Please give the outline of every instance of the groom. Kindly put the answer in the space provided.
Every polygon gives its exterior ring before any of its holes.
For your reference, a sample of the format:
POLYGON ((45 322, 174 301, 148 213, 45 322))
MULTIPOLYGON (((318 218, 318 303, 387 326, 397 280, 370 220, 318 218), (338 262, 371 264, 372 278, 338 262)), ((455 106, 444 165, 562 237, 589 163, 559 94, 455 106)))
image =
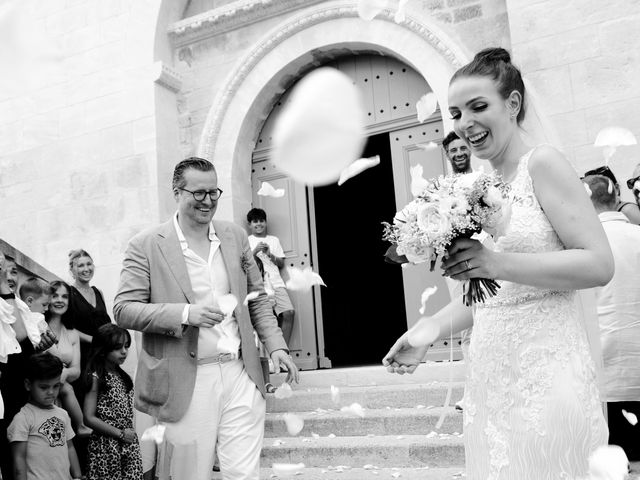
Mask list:
POLYGON ((210 480, 216 446, 224 479, 258 479, 265 416, 264 381, 253 332, 254 328, 269 352, 276 367, 285 366, 288 371, 287 382, 298 381, 297 369, 291 358, 263 288, 261 276, 252 255, 245 231, 232 223, 212 220, 221 194, 214 166, 208 160, 192 157, 176 164, 173 177, 173 194, 177 204, 177 212, 170 221, 139 234, 130 241, 124 257, 119 289, 115 299, 114 314, 119 326, 141 331, 143 335, 135 386, 137 408, 166 423, 166 442, 171 460, 169 473, 174 480, 210 480), (218 301, 228 293, 236 297, 238 305, 231 315, 225 316, 218 301), (249 292, 260 292, 259 296, 244 306, 243 301, 249 292))

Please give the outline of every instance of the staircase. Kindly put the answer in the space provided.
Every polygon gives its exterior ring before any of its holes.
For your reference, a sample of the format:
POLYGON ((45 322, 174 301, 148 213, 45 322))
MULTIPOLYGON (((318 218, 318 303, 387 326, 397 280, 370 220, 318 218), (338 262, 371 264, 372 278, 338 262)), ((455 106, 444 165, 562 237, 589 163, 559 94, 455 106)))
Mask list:
MULTIPOLYGON (((454 409, 454 404, 463 397, 464 364, 460 362, 423 364, 413 375, 391 375, 381 366, 301 372, 300 385, 294 385, 293 397, 278 399, 272 395, 268 397, 265 436, 261 462, 263 467, 261 478, 269 479, 272 474, 271 464, 276 463, 304 463, 306 467, 298 479, 333 479, 354 480, 380 478, 395 478, 432 480, 462 478, 464 471, 464 452, 462 436, 462 414, 454 409), (304 420, 304 428, 296 437, 289 436, 283 416, 286 412, 295 414, 304 420), (364 418, 339 409, 357 402, 364 408, 364 418), (449 407, 444 407, 450 376, 452 376, 452 395, 449 407), (333 403, 330 386, 338 386, 340 395, 339 403, 333 403), (446 415, 442 427, 436 433, 435 426, 442 413, 446 415)), ((272 376, 272 383, 277 386, 282 383, 284 375, 272 376)))

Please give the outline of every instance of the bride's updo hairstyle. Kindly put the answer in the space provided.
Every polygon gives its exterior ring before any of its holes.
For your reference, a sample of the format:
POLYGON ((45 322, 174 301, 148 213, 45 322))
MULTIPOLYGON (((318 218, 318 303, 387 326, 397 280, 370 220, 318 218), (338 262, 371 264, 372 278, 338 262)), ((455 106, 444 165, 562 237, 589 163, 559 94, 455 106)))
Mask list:
POLYGON ((525 112, 525 87, 519 69, 512 64, 509 52, 502 48, 486 48, 477 53, 471 62, 457 70, 451 79, 450 86, 457 78, 464 77, 481 76, 490 78, 495 82, 497 90, 504 99, 508 98, 511 92, 515 90, 519 92, 522 98, 521 106, 516 118, 518 125, 524 120, 525 112))

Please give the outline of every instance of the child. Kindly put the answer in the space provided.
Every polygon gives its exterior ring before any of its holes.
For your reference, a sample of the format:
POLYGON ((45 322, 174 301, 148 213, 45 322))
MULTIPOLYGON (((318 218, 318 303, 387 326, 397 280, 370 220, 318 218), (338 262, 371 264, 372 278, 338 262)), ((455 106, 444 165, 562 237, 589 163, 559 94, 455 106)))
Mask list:
POLYGON ((142 480, 142 463, 139 442, 133 426, 133 383, 131 379, 121 367, 126 358, 131 342, 130 332, 113 324, 100 326, 92 340, 92 348, 84 377, 88 390, 84 402, 85 423, 94 430, 89 439, 87 480, 101 480, 111 478, 117 478, 123 480, 142 480))
POLYGON ((91 430, 84 425, 83 414, 71 383, 80 377, 80 341, 77 331, 70 325, 65 315, 68 309, 70 288, 64 281, 55 281, 50 284, 51 297, 45 316, 48 327, 56 336, 59 341, 46 351, 62 360, 64 366, 61 378, 62 385, 60 391, 59 398, 62 406, 71 417, 72 425, 79 436, 85 436, 90 434, 91 430))
POLYGON ((280 270, 284 265, 285 256, 278 237, 267 235, 267 218, 265 210, 254 208, 247 213, 247 219, 252 234, 248 238, 254 255, 262 264, 264 274, 265 288, 273 290, 275 298, 274 310, 278 320, 278 324, 282 330, 284 339, 288 346, 292 335, 294 316, 294 309, 286 289, 285 284, 280 274, 280 270))
POLYGON ((81 475, 80 467, 74 447, 70 441, 74 436, 69 417, 64 410, 54 405, 61 384, 60 379, 63 367, 61 361, 49 353, 32 354, 27 363, 25 387, 29 394, 29 401, 16 415, 8 428, 7 435, 10 442, 14 476, 14 480, 68 480, 70 475, 75 479, 80 479, 81 475))
POLYGON ((36 277, 31 277, 19 286, 19 293, 20 301, 16 301, 16 305, 19 311, 21 311, 24 324, 28 336, 34 347, 40 343, 41 339, 41 335, 47 331, 47 326, 43 314, 47 311, 50 299, 50 287, 48 283, 36 277))

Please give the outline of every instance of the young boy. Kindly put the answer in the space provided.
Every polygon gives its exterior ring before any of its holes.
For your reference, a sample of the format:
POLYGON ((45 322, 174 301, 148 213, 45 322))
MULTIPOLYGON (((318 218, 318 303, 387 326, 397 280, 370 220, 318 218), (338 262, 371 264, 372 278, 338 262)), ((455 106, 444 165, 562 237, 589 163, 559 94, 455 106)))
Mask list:
POLYGON ((262 263, 264 275, 265 287, 274 291, 275 301, 275 312, 286 343, 289 344, 293 328, 294 315, 295 313, 283 280, 280 274, 280 270, 284 265, 284 253, 278 237, 267 235, 267 218, 265 210, 254 208, 248 212, 247 217, 251 233, 248 238, 254 256, 262 263))
POLYGON ((44 319, 44 314, 48 309, 51 294, 49 284, 43 280, 36 277, 30 277, 19 286, 19 296, 23 304, 16 302, 18 309, 22 311, 22 317, 29 338, 32 342, 34 347, 40 343, 41 339, 41 335, 47 331, 47 325, 44 319))
POLYGON ((29 401, 16 415, 8 428, 7 435, 10 443, 14 475, 14 480, 68 480, 71 472, 72 479, 81 479, 81 472, 75 449, 71 440, 74 436, 68 414, 62 409, 54 405, 61 385, 60 378, 63 367, 62 362, 50 353, 45 352, 32 355, 27 363, 25 387, 29 394, 29 401))

